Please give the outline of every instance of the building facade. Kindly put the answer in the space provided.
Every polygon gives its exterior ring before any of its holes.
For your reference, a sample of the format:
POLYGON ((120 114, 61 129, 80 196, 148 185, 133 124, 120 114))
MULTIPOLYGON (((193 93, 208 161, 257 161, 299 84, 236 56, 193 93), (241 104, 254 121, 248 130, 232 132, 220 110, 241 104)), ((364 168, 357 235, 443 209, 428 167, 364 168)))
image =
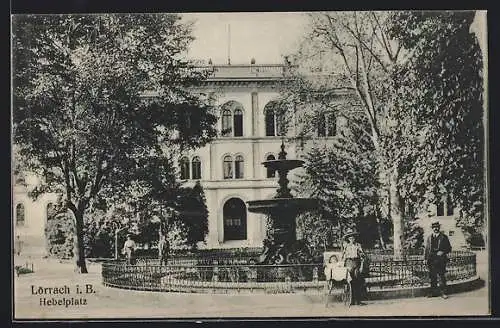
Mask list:
POLYGON ((424 238, 432 234, 431 223, 436 220, 441 224, 441 231, 447 235, 454 250, 458 250, 467 246, 467 243, 465 235, 462 230, 457 224, 458 209, 454 207, 450 198, 448 197, 444 197, 441 201, 431 206, 430 211, 431 216, 427 213, 421 216, 420 215, 419 224, 424 230, 424 238))
MULTIPOLYGON (((278 186, 274 172, 268 172, 261 163, 266 160, 277 159, 283 139, 293 134, 293 129, 283 131, 279 117, 273 110, 273 103, 279 95, 278 84, 283 77, 285 66, 281 65, 223 65, 206 67, 214 72, 202 86, 200 91, 214 95, 219 113, 218 129, 219 135, 213 142, 198 150, 183 154, 179 160, 180 177, 186 186, 192 186, 198 179, 204 189, 209 215, 209 231, 204 243, 200 247, 213 248, 260 247, 265 236, 265 219, 262 215, 248 212, 246 202, 252 200, 269 198, 273 197, 278 186)), ((296 157, 294 144, 286 143, 286 151, 291 159, 296 157)))
POLYGON ((47 255, 47 240, 45 236, 45 229, 47 222, 48 214, 51 209, 58 201, 58 195, 54 193, 46 193, 41 195, 35 200, 29 196, 29 186, 36 185, 36 179, 29 177, 26 185, 20 184, 14 185, 12 199, 13 222, 14 234, 13 233, 15 251, 32 256, 43 256, 47 255))

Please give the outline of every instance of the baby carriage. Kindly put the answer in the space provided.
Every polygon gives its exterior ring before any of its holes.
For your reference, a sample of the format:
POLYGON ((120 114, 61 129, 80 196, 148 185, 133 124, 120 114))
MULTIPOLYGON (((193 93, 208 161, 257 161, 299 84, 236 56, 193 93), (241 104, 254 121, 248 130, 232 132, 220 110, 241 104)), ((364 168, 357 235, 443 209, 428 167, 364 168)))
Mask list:
POLYGON ((353 294, 351 282, 352 280, 351 276, 347 267, 340 261, 341 257, 341 252, 325 252, 325 257, 326 262, 324 271, 326 279, 325 278, 326 283, 325 288, 326 292, 325 299, 325 306, 328 306, 329 299, 332 292, 334 288, 342 287, 342 291, 341 298, 344 305, 349 306, 351 305, 353 294))

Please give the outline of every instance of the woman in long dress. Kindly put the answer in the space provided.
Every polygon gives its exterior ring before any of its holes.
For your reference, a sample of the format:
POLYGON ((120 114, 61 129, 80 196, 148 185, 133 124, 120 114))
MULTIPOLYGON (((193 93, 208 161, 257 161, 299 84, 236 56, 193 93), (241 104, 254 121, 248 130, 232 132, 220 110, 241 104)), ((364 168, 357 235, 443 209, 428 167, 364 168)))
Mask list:
POLYGON ((364 278, 361 272, 361 266, 362 260, 366 258, 366 255, 362 248, 360 243, 356 242, 356 237, 360 234, 354 230, 349 230, 344 236, 345 242, 342 256, 342 260, 347 268, 349 272, 351 277, 352 297, 351 305, 364 305, 361 301, 364 288, 364 278))

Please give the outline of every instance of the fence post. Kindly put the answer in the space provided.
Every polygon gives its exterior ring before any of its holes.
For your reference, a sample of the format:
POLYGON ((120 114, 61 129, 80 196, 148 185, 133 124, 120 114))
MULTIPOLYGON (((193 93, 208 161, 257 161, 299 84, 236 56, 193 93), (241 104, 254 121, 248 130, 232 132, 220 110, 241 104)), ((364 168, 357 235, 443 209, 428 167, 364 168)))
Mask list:
POLYGON ((287 292, 292 292, 291 278, 289 274, 287 273, 285 277, 285 287, 287 292))
POLYGON ((219 271, 218 262, 217 260, 213 260, 213 266, 214 264, 212 280, 214 282, 218 282, 219 280, 219 271))

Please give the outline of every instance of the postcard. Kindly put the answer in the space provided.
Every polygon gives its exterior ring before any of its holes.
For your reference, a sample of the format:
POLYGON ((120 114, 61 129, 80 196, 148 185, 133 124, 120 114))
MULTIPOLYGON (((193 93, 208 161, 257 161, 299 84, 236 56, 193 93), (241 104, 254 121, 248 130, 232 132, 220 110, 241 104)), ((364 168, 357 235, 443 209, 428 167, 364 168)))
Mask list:
POLYGON ((11 14, 12 68, 12 234, 13 320, 124 319, 192 319, 483 316, 490 315, 488 152, 488 86, 487 11, 435 11, 233 12, 189 13, 11 14))

